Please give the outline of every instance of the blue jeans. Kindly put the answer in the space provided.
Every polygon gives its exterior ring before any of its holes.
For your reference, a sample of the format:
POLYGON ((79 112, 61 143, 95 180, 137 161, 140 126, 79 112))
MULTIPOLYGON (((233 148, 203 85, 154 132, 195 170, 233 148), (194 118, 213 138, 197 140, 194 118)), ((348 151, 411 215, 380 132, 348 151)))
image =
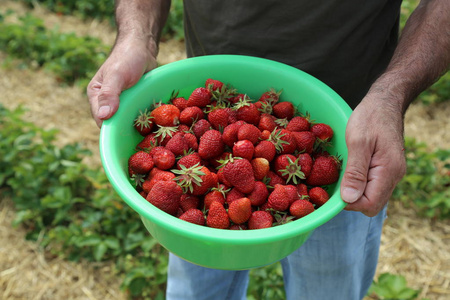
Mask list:
MULTIPOLYGON (((370 218, 358 212, 343 211, 330 221, 315 230, 309 239, 301 247, 279 262, 281 262, 287 299, 324 300, 332 299, 343 300, 362 300, 372 282, 376 269, 383 222, 386 216, 386 207, 377 216, 370 218)), ((197 266, 170 254, 167 287, 167 300, 207 300, 214 299, 245 300, 248 286, 248 270, 238 271, 218 270, 197 266)))

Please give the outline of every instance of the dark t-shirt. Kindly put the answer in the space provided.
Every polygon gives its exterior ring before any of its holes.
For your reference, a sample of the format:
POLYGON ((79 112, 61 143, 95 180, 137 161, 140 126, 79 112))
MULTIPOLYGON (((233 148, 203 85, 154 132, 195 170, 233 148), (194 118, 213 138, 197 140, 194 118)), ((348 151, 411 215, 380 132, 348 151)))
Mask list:
POLYGON ((249 55, 271 59, 294 66, 318 78, 330 86, 354 108, 362 99, 374 81, 387 66, 397 43, 399 18, 401 0, 287 0, 283 1, 255 0, 184 0, 186 46, 188 57, 212 54, 234 54, 249 55))

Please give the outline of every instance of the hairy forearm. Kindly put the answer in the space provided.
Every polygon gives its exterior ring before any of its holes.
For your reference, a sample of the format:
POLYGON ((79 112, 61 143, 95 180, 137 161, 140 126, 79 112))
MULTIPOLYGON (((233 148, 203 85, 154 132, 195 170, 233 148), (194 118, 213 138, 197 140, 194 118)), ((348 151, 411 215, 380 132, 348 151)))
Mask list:
POLYGON ((418 7, 411 15, 406 24, 393 57, 385 73, 376 81, 372 87, 371 92, 386 94, 389 101, 396 99, 394 103, 390 103, 397 109, 404 113, 409 105, 418 95, 435 81, 448 70, 450 63, 450 1, 446 0, 422 0, 418 7))
POLYGON ((162 29, 167 19, 171 2, 170 0, 116 0, 116 16, 117 32, 116 45, 128 39, 140 40, 146 44, 152 55, 156 56, 158 51, 158 45, 162 29))

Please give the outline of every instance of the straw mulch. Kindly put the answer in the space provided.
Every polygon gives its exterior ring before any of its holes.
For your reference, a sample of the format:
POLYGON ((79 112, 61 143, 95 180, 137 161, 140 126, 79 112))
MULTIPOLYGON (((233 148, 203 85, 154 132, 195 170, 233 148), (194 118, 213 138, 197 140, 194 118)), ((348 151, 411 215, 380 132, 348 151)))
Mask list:
MULTIPOLYGON (((0 190, 0 299, 125 299, 126 297, 119 289, 120 281, 114 275, 113 266, 107 264, 71 263, 50 255, 35 244, 24 239, 25 230, 10 226, 15 214, 9 199, 2 199, 0 190)), ((426 298, 433 300, 450 299, 450 221, 434 221, 418 218, 412 209, 408 209, 397 203, 391 203, 383 233, 377 277, 382 273, 387 272, 405 276, 410 287, 422 290, 419 299, 426 298)), ((72 142, 80 142, 93 152, 93 156, 86 159, 89 164, 99 166, 98 143, 99 130, 91 118, 86 95, 77 87, 61 87, 50 74, 40 70, 24 70, 0 68, 0 88, 2 95, 0 102, 8 108, 23 105, 30 110, 26 114, 27 119, 46 129, 58 128, 59 132, 57 143, 61 145, 72 142)), ((406 135, 427 143, 430 148, 450 148, 450 100, 439 105, 428 107, 418 103, 411 106, 405 118, 406 123, 405 128, 406 135)), ((58 25, 61 30, 94 35, 111 45, 114 39, 114 32, 105 24, 96 22, 84 23, 73 17, 63 17, 50 14, 42 9, 36 9, 32 13, 46 20, 47 26, 53 27, 58 25)), ((162 44, 159 59, 162 64, 184 58, 183 45, 173 41, 162 44)), ((0 12, 10 8, 23 13, 28 10, 17 2, 1 0, 0 12)), ((0 61, 6 56, 0 53, 0 61)))

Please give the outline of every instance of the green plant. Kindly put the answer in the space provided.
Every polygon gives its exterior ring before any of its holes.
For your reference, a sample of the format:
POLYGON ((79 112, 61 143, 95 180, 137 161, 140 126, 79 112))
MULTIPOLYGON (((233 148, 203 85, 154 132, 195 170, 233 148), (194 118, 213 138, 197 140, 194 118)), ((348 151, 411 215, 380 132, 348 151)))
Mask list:
POLYGON ((395 189, 393 194, 393 198, 400 201, 409 206, 415 207, 420 215, 432 218, 450 218, 450 164, 449 160, 450 154, 450 149, 445 150, 439 149, 430 152, 425 143, 418 143, 414 138, 405 138, 405 144, 407 163, 407 173, 395 189))
POLYGON ((368 294, 376 296, 375 300, 376 299, 393 300, 412 300, 416 299, 420 292, 420 290, 416 290, 409 287, 408 288, 406 280, 403 276, 395 275, 388 273, 383 273, 378 277, 378 281, 374 281, 372 285, 369 290, 368 294))
POLYGON ((418 99, 423 103, 427 105, 431 105, 435 103, 438 103, 450 100, 450 72, 446 72, 441 78, 425 91, 419 95, 418 99))
POLYGON ((269 300, 286 299, 285 294, 281 263, 275 263, 261 268, 259 268, 250 270, 250 279, 249 283, 247 299, 250 300, 269 300))

